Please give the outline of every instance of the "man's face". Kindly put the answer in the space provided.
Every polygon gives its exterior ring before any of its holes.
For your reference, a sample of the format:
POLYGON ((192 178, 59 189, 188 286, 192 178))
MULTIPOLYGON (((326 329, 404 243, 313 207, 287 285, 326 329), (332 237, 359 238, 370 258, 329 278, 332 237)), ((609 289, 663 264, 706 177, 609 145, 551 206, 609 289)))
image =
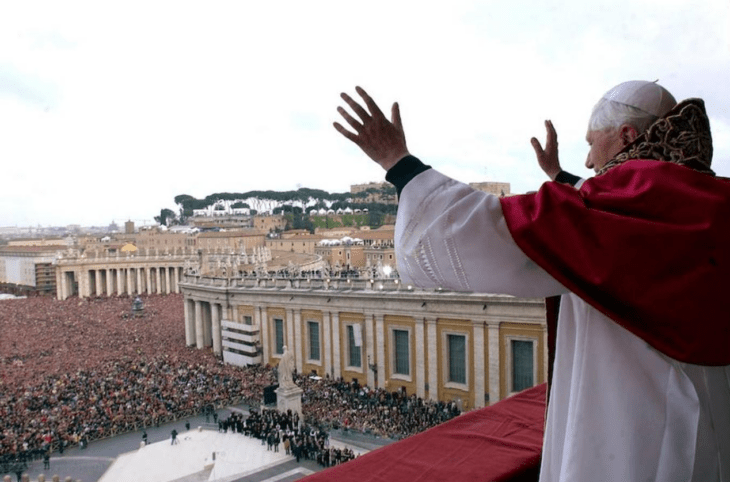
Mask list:
POLYGON ((620 135, 620 129, 612 128, 600 131, 587 131, 586 140, 590 147, 585 166, 597 172, 623 148, 624 144, 620 135))

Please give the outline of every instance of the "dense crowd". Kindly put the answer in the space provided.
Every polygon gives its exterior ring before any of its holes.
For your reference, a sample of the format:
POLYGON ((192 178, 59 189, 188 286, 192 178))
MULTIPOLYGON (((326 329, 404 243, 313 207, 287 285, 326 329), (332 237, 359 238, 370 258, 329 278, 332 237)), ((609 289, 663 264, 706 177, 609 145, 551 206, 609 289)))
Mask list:
POLYGON ((278 452, 282 445, 285 454, 295 457, 298 463, 301 459, 316 461, 324 467, 328 467, 344 463, 355 458, 354 452, 348 448, 330 447, 329 442, 329 434, 320 427, 312 426, 300 422, 298 414, 289 410, 285 413, 272 409, 265 409, 261 411, 251 410, 249 416, 245 418, 239 413, 233 413, 225 420, 219 421, 219 430, 226 432, 229 430, 262 440, 261 444, 267 446, 267 450, 272 450, 278 452))
POLYGON ((304 390, 302 401, 306 423, 318 424, 334 428, 342 428, 394 439, 401 439, 435 426, 460 414, 460 410, 455 402, 448 402, 425 400, 413 394, 409 396, 405 391, 399 390, 391 392, 382 388, 372 389, 354 382, 346 382, 342 379, 334 380, 316 377, 297 377, 297 382, 304 390))
MULTIPOLYGON (((264 388, 277 382, 273 368, 256 366, 242 368, 224 364, 213 356, 211 351, 185 347, 182 295, 153 296, 143 297, 144 308, 142 316, 131 315, 132 297, 57 300, 45 297, 0 301, 0 410, 0 465, 12 461, 42 457, 51 450, 60 450, 73 445, 83 446, 93 440, 203 413, 211 408, 242 403, 260 407, 264 388)), ((348 461, 354 455, 328 446, 325 430, 341 428, 391 438, 402 438, 424 430, 460 414, 456 404, 427 401, 401 391, 373 390, 353 382, 295 376, 296 383, 303 388, 303 426, 285 415, 267 411, 259 413, 239 426, 236 419, 225 429, 242 430, 267 442, 271 435, 295 456, 317 460, 325 466, 348 461)))
POLYGON ((0 339, 0 463, 19 458, 39 458, 45 452, 78 444, 82 446, 92 440, 201 413, 204 407, 242 403, 261 404, 263 388, 275 382, 271 369, 259 367, 241 368, 223 364, 208 351, 185 348, 182 302, 180 295, 146 297, 143 317, 130 317, 131 299, 126 297, 84 300, 74 299, 59 301, 48 298, 35 298, 0 301, 0 325, 5 333, 0 339))

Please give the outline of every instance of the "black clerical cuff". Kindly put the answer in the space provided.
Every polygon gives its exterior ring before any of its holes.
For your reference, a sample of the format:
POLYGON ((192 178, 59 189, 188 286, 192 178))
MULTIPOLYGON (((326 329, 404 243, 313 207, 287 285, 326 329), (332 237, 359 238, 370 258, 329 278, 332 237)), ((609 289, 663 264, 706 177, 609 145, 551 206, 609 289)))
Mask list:
POLYGON ((575 186, 581 179, 581 178, 565 171, 561 170, 556 177, 555 181, 562 183, 569 184, 575 186))
POLYGON ((386 180, 395 186, 399 197, 403 188, 415 177, 419 174, 431 168, 431 167, 424 164, 418 159, 412 155, 408 155, 400 160, 397 164, 387 171, 386 180))

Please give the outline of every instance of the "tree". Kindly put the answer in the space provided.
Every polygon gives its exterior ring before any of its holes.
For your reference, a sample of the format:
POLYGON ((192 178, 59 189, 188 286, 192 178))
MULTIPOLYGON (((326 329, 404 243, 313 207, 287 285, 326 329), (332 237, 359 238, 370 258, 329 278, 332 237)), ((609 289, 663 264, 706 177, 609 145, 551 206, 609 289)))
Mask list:
POLYGON ((155 216, 153 219, 161 225, 168 226, 168 221, 173 221, 176 217, 175 212, 167 208, 163 208, 160 212, 160 216, 155 216))

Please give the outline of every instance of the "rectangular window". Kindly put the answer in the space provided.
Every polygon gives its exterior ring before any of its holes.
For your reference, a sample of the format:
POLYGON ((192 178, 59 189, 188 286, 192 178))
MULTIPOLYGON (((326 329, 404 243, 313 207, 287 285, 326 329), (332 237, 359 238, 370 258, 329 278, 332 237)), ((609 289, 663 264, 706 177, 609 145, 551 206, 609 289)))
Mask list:
POLYGON ((449 364, 448 368, 449 378, 449 382, 464 384, 466 383, 466 337, 462 335, 456 335, 448 334, 448 358, 449 364))
POLYGON ((243 318, 243 323, 247 325, 252 325, 252 317, 247 315, 244 315, 243 318))
POLYGON ((393 330, 394 338, 394 347, 395 351, 394 362, 394 374, 410 375, 409 364, 410 361, 409 356, 409 332, 405 330, 393 330))
POLYGON ((319 327, 319 322, 308 321, 309 335, 309 359, 314 360, 320 360, 320 350, 319 327))
POLYGON ((511 340, 512 356, 512 391, 517 392, 534 386, 533 373, 533 341, 511 340))
POLYGON ((348 365, 352 367, 361 367, 361 348, 356 343, 354 325, 347 325, 348 345, 348 351, 349 361, 348 365))
POLYGON ((277 354, 283 354, 284 350, 283 351, 284 343, 284 328, 282 319, 274 319, 275 327, 275 339, 276 343, 275 352, 277 354))

